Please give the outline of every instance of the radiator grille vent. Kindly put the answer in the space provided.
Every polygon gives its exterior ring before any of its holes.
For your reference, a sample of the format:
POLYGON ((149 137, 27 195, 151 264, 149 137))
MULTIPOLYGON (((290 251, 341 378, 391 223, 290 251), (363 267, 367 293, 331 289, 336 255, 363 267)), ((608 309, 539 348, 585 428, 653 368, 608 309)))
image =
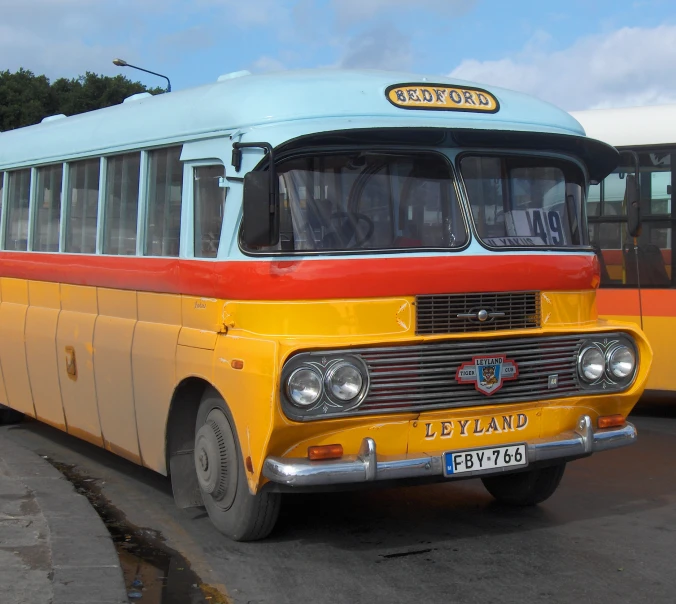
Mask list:
POLYGON ((577 357, 586 337, 579 335, 517 338, 466 342, 458 341, 381 348, 359 349, 351 351, 360 355, 368 367, 370 382, 369 392, 359 409, 359 413, 385 413, 401 411, 415 411, 511 402, 521 402, 571 396, 582 392, 577 376, 577 357), (473 384, 459 383, 456 379, 457 368, 479 355, 503 355, 518 365, 518 379, 505 382, 500 390, 491 396, 478 392, 473 384), (550 378, 556 374, 557 388, 550 388, 550 378))
POLYGON ((460 333, 489 332, 503 330, 534 329, 540 327, 540 292, 520 292, 478 293, 445 295, 422 295, 416 297, 416 334, 421 335, 460 333), (484 321, 480 320, 479 311, 486 311, 487 316, 484 321))

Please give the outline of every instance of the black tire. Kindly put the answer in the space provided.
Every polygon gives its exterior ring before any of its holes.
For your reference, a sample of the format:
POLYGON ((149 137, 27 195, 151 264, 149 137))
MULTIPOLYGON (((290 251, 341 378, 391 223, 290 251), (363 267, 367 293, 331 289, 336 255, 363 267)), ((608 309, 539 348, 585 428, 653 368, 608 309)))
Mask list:
POLYGON ((524 472, 486 477, 481 480, 490 494, 501 503, 516 506, 533 506, 546 500, 555 492, 559 485, 563 476, 566 464, 564 463, 529 470, 524 472))
POLYGON ((254 541, 267 537, 273 529, 279 515, 281 495, 277 493, 260 492, 255 495, 251 494, 248 486, 242 454, 230 412, 222 398, 215 390, 210 388, 203 395, 197 415, 195 434, 195 467, 203 501, 211 521, 220 532, 236 541, 254 541))
POLYGON ((24 417, 24 414, 3 405, 0 405, 0 425, 4 425, 13 424, 21 422, 24 417))

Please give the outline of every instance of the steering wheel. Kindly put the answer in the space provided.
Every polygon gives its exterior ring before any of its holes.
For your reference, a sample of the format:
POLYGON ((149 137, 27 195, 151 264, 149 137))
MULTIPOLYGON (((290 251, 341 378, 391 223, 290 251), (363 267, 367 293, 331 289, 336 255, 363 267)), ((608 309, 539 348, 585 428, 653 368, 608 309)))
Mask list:
POLYGON ((355 241, 352 247, 359 247, 371 238, 375 229, 375 224, 367 215, 356 212, 336 211, 331 214, 330 221, 332 223, 336 220, 340 221, 339 225, 334 231, 334 233, 341 244, 346 246, 348 241, 355 235, 355 241), (357 238, 355 234, 357 230, 356 226, 362 221, 366 222, 368 226, 366 233, 361 238, 357 238))

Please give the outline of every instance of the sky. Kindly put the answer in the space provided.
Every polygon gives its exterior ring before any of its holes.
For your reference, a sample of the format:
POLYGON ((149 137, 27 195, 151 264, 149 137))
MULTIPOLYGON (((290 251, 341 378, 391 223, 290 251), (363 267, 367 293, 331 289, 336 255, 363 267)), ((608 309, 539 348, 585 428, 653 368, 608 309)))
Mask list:
POLYGON ((122 74, 151 86, 163 86, 163 80, 111 64, 114 57, 170 76, 174 91, 214 81, 222 74, 243 69, 256 73, 299 68, 368 68, 402 70, 428 75, 445 75, 523 91, 551 102, 567 110, 657 104, 676 102, 676 2, 672 0, 143 0, 0 0, 0 71, 23 68, 52 78, 75 77, 88 71, 109 75, 122 74))

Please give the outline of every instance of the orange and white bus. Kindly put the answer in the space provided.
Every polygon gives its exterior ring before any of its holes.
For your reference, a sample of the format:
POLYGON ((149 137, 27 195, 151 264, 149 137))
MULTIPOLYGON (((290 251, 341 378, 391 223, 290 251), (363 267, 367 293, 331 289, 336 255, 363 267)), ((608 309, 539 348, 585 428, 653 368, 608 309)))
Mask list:
POLYGON ((621 165, 602 182, 590 188, 588 208, 590 237, 601 262, 601 288, 597 295, 600 313, 612 319, 631 321, 641 326, 652 346, 655 356, 653 369, 647 384, 646 400, 674 400, 676 378, 671 373, 676 339, 676 258, 673 253, 676 234, 676 211, 671 198, 676 182, 676 105, 665 106, 594 110, 573 113, 589 135, 613 145, 621 151, 621 165), (624 198, 625 177, 638 173, 641 231, 635 239, 627 233, 627 208, 624 198))
POLYGON ((383 482, 445 480, 478 477, 497 500, 516 505, 534 505, 554 494, 568 461, 635 442, 636 428, 625 419, 643 391, 651 363, 651 347, 636 324, 598 320, 596 302, 600 266, 589 241, 585 211, 588 180, 602 181, 617 165, 619 153, 609 145, 587 137, 570 114, 515 92, 411 74, 328 70, 254 76, 239 72, 204 87, 156 96, 138 95, 118 106, 71 117, 55 116, 38 125, 0 134, 0 392, 7 420, 12 412, 26 414, 170 477, 178 507, 205 506, 216 528, 236 540, 260 539, 273 530, 283 493, 383 482))

